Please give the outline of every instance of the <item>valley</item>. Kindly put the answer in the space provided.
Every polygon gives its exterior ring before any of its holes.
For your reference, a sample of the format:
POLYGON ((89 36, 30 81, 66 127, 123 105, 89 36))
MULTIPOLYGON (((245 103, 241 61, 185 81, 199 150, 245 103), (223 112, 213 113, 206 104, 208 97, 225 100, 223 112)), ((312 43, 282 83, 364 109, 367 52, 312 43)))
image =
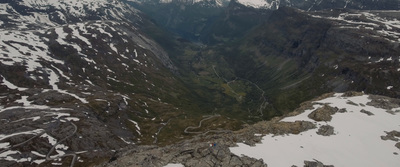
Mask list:
MULTIPOLYGON (((286 127, 299 132, 314 133, 312 121, 287 125, 278 121, 287 119, 303 107, 310 100, 323 98, 330 92, 362 92, 368 95, 381 95, 388 99, 396 120, 398 103, 395 99, 400 97, 400 13, 394 1, 345 1, 339 0, 335 3, 320 1, 288 1, 272 0, 246 1, 206 0, 202 1, 114 0, 11 0, 0 3, 0 130, 0 164, 7 166, 119 166, 123 164, 138 166, 163 166, 169 163, 180 163, 186 166, 213 166, 212 161, 224 165, 262 166, 270 163, 265 159, 239 156, 232 147, 238 145, 242 147, 261 142, 261 137, 273 134, 293 134, 286 127), (132 161, 132 156, 139 157, 132 161)), ((342 96, 336 93, 332 98, 342 96)), ((298 161, 307 160, 301 157, 298 161)))

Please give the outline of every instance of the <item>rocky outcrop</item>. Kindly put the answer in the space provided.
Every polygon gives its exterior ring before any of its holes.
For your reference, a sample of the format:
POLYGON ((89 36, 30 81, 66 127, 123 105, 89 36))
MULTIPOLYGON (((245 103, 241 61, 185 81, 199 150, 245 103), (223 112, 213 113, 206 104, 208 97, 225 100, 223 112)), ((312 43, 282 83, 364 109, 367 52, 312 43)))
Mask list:
POLYGON ((398 131, 392 130, 394 131, 386 132, 385 131, 386 135, 387 136, 381 136, 381 139, 384 140, 390 140, 398 142, 400 138, 400 132, 398 131))
POLYGON ((367 105, 370 105, 375 107, 384 109, 388 110, 392 110, 394 108, 399 108, 400 106, 400 99, 396 99, 383 96, 375 95, 370 95, 369 97, 371 100, 371 102, 368 102, 367 105))
POLYGON ((323 136, 327 136, 334 135, 334 127, 333 127, 329 125, 324 125, 320 127, 316 133, 323 136))
POLYGON ((314 161, 304 161, 304 167, 335 167, 332 165, 325 165, 321 162, 316 160, 314 161))
POLYGON ((111 162, 99 166, 163 166, 169 163, 180 163, 187 167, 200 167, 223 166, 244 166, 265 167, 267 166, 262 159, 258 160, 253 158, 245 157, 247 156, 240 157, 230 152, 229 147, 236 145, 232 137, 237 135, 234 134, 223 134, 219 135, 203 136, 201 135, 197 136, 190 140, 171 145, 165 147, 149 146, 133 146, 133 148, 126 148, 126 150, 122 150, 113 157, 111 162))
POLYGON ((336 112, 340 109, 331 107, 328 105, 324 105, 323 107, 316 110, 309 114, 308 117, 316 121, 330 121, 332 119, 332 115, 336 113, 336 112))
POLYGON ((361 92, 348 91, 348 92, 343 93, 342 97, 351 97, 365 95, 361 92))
POLYGON ((345 108, 341 108, 343 109, 340 109, 336 112, 343 113, 347 112, 347 109, 345 108))
POLYGON ((295 122, 278 122, 274 124, 272 124, 269 128, 269 132, 276 135, 291 134, 298 134, 304 131, 315 128, 316 127, 315 124, 312 123, 307 121, 297 121, 295 122))
POLYGON ((375 115, 371 112, 363 109, 359 111, 362 113, 364 113, 368 115, 369 116, 375 115))

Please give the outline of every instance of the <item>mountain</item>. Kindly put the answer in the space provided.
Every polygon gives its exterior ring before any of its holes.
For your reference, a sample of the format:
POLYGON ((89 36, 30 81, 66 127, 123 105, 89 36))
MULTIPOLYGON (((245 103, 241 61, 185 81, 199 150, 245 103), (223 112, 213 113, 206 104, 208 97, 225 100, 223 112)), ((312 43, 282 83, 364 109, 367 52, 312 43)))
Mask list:
POLYGON ((281 3, 281 1, 279 0, 236 0, 237 3, 240 3, 246 6, 256 8, 272 9, 273 10, 278 9, 281 3))
POLYGON ((188 6, 195 5, 199 5, 205 7, 221 7, 226 6, 229 2, 229 0, 126 0, 129 1, 138 3, 151 4, 158 4, 156 5, 165 4, 173 4, 171 3, 186 5, 190 5, 188 6))
POLYGON ((242 4, 248 7, 268 9, 275 10, 282 6, 297 8, 308 11, 326 9, 331 9, 340 8, 351 9, 374 10, 396 10, 400 9, 398 0, 127 0, 130 1, 135 2, 143 4, 172 4, 193 5, 200 5, 204 7, 226 7, 230 3, 234 2, 242 4))
POLYGON ((283 6, 296 8, 308 11, 327 9, 334 9, 338 8, 351 9, 374 10, 399 10, 399 2, 395 0, 331 0, 333 1, 325 0, 310 0, 306 1, 302 0, 235 0, 238 2, 249 7, 275 10, 283 6))
POLYGON ((399 2, 395 0, 336 0, 332 1, 322 0, 323 1, 317 0, 306 1, 300 0, 290 0, 286 1, 281 1, 281 5, 284 6, 299 8, 300 9, 309 11, 327 9, 338 9, 342 8, 347 9, 370 10, 399 10, 399 2))
MULTIPOLYGON (((28 166, 44 165, 48 166, 61 164, 86 166, 108 160, 114 154, 114 150, 136 143, 155 144, 170 143, 169 138, 178 133, 182 138, 189 137, 183 131, 187 124, 202 118, 186 112, 200 114, 197 103, 193 104, 192 96, 177 75, 177 69, 164 49, 142 31, 161 31, 138 10, 120 1, 94 0, 67 1, 63 0, 27 0, 21 1, 11 0, 0 4, 0 60, 0 115, 2 127, 0 128, 1 164, 7 166, 21 165, 28 166)), ((235 121, 227 121, 223 126, 235 121)))
POLYGON ((301 0, 236 0, 226 1, 204 0, 191 1, 181 0, 169 0, 165 1, 151 0, 131 0, 127 2, 131 5, 147 14, 157 25, 190 41, 202 43, 206 45, 213 45, 230 41, 243 37, 249 30, 266 21, 273 10, 277 10, 281 7, 288 7, 295 8, 307 11, 312 11, 328 9, 338 9, 375 10, 399 10, 400 6, 398 0, 336 0, 332 1, 316 0, 311 0, 307 1, 301 0))
MULTIPOLYGON (((304 10, 282 6, 274 10, 255 8, 233 1, 227 6, 204 5, 197 1, 192 1, 153 3, 136 1, 132 2, 113 0, 9 0, 0 3, 0 118, 0 163, 5 166, 52 166, 56 165, 85 166, 113 163, 123 155, 143 153, 143 167, 160 157, 164 160, 157 166, 178 162, 190 166, 203 162, 208 163, 227 160, 231 163, 261 166, 268 161, 234 155, 228 149, 238 141, 257 142, 261 137, 233 135, 237 129, 252 132, 245 128, 264 120, 273 120, 290 113, 304 102, 329 92, 363 91, 367 93, 399 98, 399 42, 400 37, 399 12, 388 10, 371 11, 350 9, 304 10), (227 140, 233 144, 218 146, 214 139, 227 140), (202 161, 192 157, 209 159, 202 161), (228 135, 233 138, 219 137, 228 135)), ((301 131, 315 127, 310 123, 288 125, 289 129, 301 131)), ((273 130, 284 130, 286 126, 278 123, 273 130)))
POLYGON ((185 1, 168 1, 168 3, 159 1, 133 1, 128 3, 147 14, 150 18, 154 20, 157 25, 187 40, 208 45, 213 45, 222 42, 230 41, 235 38, 240 38, 250 29, 266 20, 271 12, 263 9, 253 8, 249 8, 239 2, 233 1, 229 3, 222 3, 225 5, 205 5, 213 1, 196 1, 196 3, 189 3, 185 1))
POLYGON ((397 22, 397 11, 377 11, 371 12, 348 10, 326 10, 308 13, 303 11, 283 7, 273 13, 268 22, 259 27, 246 37, 247 42, 243 42, 238 46, 233 46, 231 51, 223 54, 236 71, 237 75, 256 83, 272 97, 271 103, 277 105, 281 102, 283 107, 293 102, 315 93, 319 93, 327 91, 343 91, 350 90, 363 91, 374 94, 382 94, 398 98, 398 91, 390 86, 399 85, 396 80, 399 60, 396 52, 398 52, 399 28, 397 22), (389 72, 381 75, 382 70, 389 72), (239 56, 244 54, 248 57, 239 56))
POLYGON ((188 40, 197 41, 202 36, 203 32, 224 10, 223 7, 214 3, 215 1, 173 1, 161 2, 163 1, 130 1, 129 4, 142 11, 148 15, 151 19, 155 21, 157 25, 182 37, 188 40))
POLYGON ((116 160, 102 165, 106 166, 122 166, 126 165, 141 166, 221 166, 346 166, 382 165, 394 167, 399 165, 398 156, 400 146, 399 141, 400 133, 398 127, 400 100, 381 96, 364 94, 360 92, 347 92, 345 93, 328 93, 304 103, 292 113, 269 121, 263 121, 246 127, 241 130, 232 132, 226 134, 202 135, 165 147, 149 147, 139 146, 133 149, 128 148, 116 155, 116 160), (152 158, 151 162, 147 161, 152 158))
MULTIPOLYGON (((325 10, 314 12, 307 12, 300 10, 286 7, 282 7, 275 11, 259 26, 254 27, 241 38, 226 43, 199 49, 199 53, 188 54, 191 66, 181 68, 193 70, 197 78, 214 81, 210 83, 200 83, 202 86, 215 87, 226 90, 225 94, 237 98, 240 104, 247 107, 257 105, 260 109, 248 108, 249 113, 256 113, 263 109, 262 115, 267 119, 266 113, 273 115, 292 111, 302 102, 324 93, 335 91, 339 92, 352 90, 395 97, 399 97, 399 92, 395 87, 400 84, 397 80, 398 76, 398 46, 399 32, 397 11, 376 11, 368 12, 364 11, 339 9, 335 10, 325 10), (261 99, 267 99, 269 105, 264 106, 261 99), (264 97, 256 100, 260 95, 264 97), (232 87, 223 87, 227 84, 232 87)), ((188 57, 172 57, 177 64, 182 64, 187 61, 188 57)), ((187 54, 189 48, 185 48, 187 54)))

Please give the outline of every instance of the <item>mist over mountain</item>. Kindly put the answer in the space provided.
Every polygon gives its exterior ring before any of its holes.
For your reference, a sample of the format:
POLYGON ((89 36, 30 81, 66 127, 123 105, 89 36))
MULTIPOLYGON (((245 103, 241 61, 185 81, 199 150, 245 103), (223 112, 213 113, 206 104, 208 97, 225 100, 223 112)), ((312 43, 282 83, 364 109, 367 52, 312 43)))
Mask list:
MULTIPOLYGON (((295 135, 309 133, 341 132, 338 122, 345 121, 335 116, 345 113, 354 119, 375 115, 372 121, 383 122, 381 110, 385 110, 384 117, 388 120, 397 120, 400 94, 400 8, 397 0, 245 0, 8 0, 0 3, 0 136, 0 164, 7 166, 109 166, 163 166, 173 162, 189 166, 237 165, 252 166, 263 166, 280 163, 243 152, 250 157, 236 155, 245 147, 241 142, 250 145, 261 142, 261 136, 266 136, 265 140, 279 139, 269 135, 295 135), (331 114, 336 119, 327 125, 299 118, 298 122, 285 123, 284 119, 289 116, 315 111, 311 118, 318 122, 320 112, 331 114), (231 148, 237 144, 241 146, 238 150, 231 148), (339 127, 336 131, 326 125, 339 127)), ((391 163, 398 153, 398 130, 392 126, 382 126, 381 139, 371 142, 375 145, 382 142, 391 144, 381 149, 391 163)), ((292 159, 302 161, 291 164, 302 165, 304 160, 308 163, 341 164, 328 158, 321 162, 298 155, 292 159)), ((394 161, 387 166, 396 166, 394 161)), ((359 132, 348 132, 355 135, 359 132)))

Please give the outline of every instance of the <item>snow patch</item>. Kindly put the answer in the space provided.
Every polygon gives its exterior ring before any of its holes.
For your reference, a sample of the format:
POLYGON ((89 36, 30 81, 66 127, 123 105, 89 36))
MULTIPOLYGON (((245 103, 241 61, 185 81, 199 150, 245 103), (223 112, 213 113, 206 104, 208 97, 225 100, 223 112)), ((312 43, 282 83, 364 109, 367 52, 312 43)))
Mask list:
POLYGON ((316 102, 314 109, 308 110, 299 115, 282 119, 281 121, 287 122, 300 121, 313 121, 308 118, 308 114, 317 108, 322 107, 319 103, 327 104, 332 107, 345 108, 349 112, 333 114, 331 122, 321 122, 315 123, 318 127, 329 124, 334 127, 335 135, 327 136, 316 135, 317 128, 303 132, 297 135, 291 134, 284 136, 275 136, 271 134, 264 136, 262 140, 262 144, 257 144, 254 148, 238 142, 238 147, 231 147, 230 150, 236 155, 253 157, 258 159, 260 158, 267 162, 269 166, 290 166, 294 165, 301 166, 304 164, 304 160, 317 160, 329 165, 340 166, 381 166, 396 167, 400 165, 399 157, 393 153, 400 151, 394 146, 397 143, 389 140, 385 141, 379 137, 386 134, 385 131, 399 130, 400 123, 400 114, 393 115, 386 112, 386 110, 366 105, 370 100, 367 95, 351 97, 341 97, 342 94, 335 94, 334 97, 330 97, 316 102), (363 109, 371 112, 375 115, 369 116, 360 112, 363 109), (359 106, 348 104, 348 100, 358 104, 364 104, 359 106))
POLYGON ((181 164, 176 164, 170 163, 164 166, 165 167, 185 167, 185 166, 181 164))
POLYGON ((2 81, 3 83, 0 85, 4 85, 6 86, 10 89, 17 89, 19 91, 24 91, 28 89, 26 88, 19 87, 6 80, 5 77, 3 77, 1 74, 0 77, 4 78, 2 79, 2 81))
POLYGON ((266 0, 236 0, 240 3, 246 6, 257 8, 275 9, 277 9, 279 8, 279 5, 280 1, 273 1, 269 2, 266 0))
POLYGON ((34 130, 22 132, 19 132, 11 134, 5 135, 7 134, 0 134, 0 141, 5 139, 11 137, 19 135, 36 135, 41 133, 45 130, 43 129, 38 129, 34 130))
POLYGON ((137 122, 130 119, 127 120, 131 122, 136 126, 136 129, 138 130, 136 130, 139 135, 141 135, 140 128, 137 122))

